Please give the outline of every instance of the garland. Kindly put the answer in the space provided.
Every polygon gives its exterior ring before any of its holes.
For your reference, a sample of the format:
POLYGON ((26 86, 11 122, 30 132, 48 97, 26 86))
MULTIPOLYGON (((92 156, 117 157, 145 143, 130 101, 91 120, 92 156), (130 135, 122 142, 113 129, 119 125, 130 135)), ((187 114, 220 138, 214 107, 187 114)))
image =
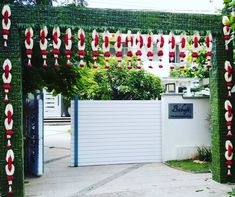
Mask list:
POLYGON ((4 72, 2 76, 3 81, 4 85, 3 86, 5 94, 4 102, 6 102, 8 103, 5 107, 5 115, 6 117, 4 123, 5 130, 6 134, 7 142, 7 146, 6 160, 5 171, 7 176, 8 190, 8 195, 13 195, 13 189, 12 189, 14 177, 15 170, 14 161, 14 153, 12 149, 12 144, 11 140, 14 133, 13 130, 13 107, 11 103, 10 105, 8 98, 9 90, 11 87, 11 82, 12 76, 10 72, 12 68, 12 65, 10 60, 8 59, 6 59, 3 64, 3 68, 4 72))
MULTIPOLYGON (((225 72, 224 77, 225 79, 228 92, 227 96, 228 98, 228 100, 225 101, 224 106, 226 111, 225 112, 225 117, 227 129, 227 133, 226 136, 227 138, 231 138, 233 136, 232 131, 232 126, 233 116, 232 105, 229 99, 232 97, 231 96, 232 78, 232 67, 229 61, 225 61, 225 66, 224 64, 225 72)), ((227 176, 232 176, 231 171, 233 156, 233 145, 230 139, 227 139, 225 142, 225 146, 226 152, 225 150, 225 155, 227 170, 227 176)))
POLYGON ((58 60, 58 56, 60 52, 59 50, 61 45, 61 41, 59 37, 60 37, 60 28, 57 26, 53 28, 53 33, 52 31, 53 39, 53 49, 54 59, 55 61, 54 66, 57 67, 59 66, 58 60))
POLYGON ((11 21, 9 18, 11 15, 11 10, 9 6, 10 5, 4 5, 2 11, 2 17, 3 15, 2 24, 2 33, 4 44, 4 48, 7 48, 8 47, 7 43, 8 41, 8 37, 10 33, 11 21))
POLYGON ((172 31, 171 33, 170 31, 169 35, 169 39, 168 43, 169 47, 169 58, 171 65, 170 64, 170 68, 172 71, 175 67, 174 64, 175 60, 175 56, 176 44, 175 37, 172 31))
POLYGON ((127 67, 128 69, 132 69, 132 60, 133 52, 132 54, 133 40, 133 35, 132 37, 131 32, 129 29, 126 37, 126 44, 128 48, 127 54, 128 60, 129 63, 127 67))
POLYGON ((3 64, 3 71, 4 71, 2 75, 3 82, 4 94, 5 92, 4 102, 7 103, 9 102, 8 95, 11 88, 11 86, 12 74, 10 72, 12 68, 12 65, 10 60, 8 59, 6 59, 3 64))
POLYGON ((66 31, 64 38, 66 53, 66 66, 69 68, 73 67, 72 66, 72 62, 71 64, 70 58, 72 54, 71 47, 72 49, 72 35, 71 30, 69 27, 66 31))
POLYGON ((136 67, 137 69, 141 69, 141 61, 142 51, 141 51, 143 47, 144 44, 142 34, 141 36, 140 32, 137 32, 136 42, 137 52, 136 50, 137 61, 138 63, 136 67))
POLYGON ((164 42, 164 38, 162 34, 163 33, 158 33, 157 40, 157 53, 159 60, 159 66, 158 64, 159 68, 163 68, 162 62, 162 58, 164 54, 163 52, 164 42))
POLYGON ((230 98, 231 96, 231 89, 233 84, 232 83, 232 67, 229 61, 225 61, 225 63, 224 67, 226 72, 225 71, 224 77, 226 82, 226 86, 228 91, 227 97, 230 98))
POLYGON ((83 59, 84 61, 85 51, 85 33, 83 29, 79 29, 78 32, 78 40, 79 38, 78 45, 78 54, 80 58, 79 66, 82 67, 84 67, 84 63, 83 59))
POLYGON ((103 34, 103 43, 102 47, 104 52, 105 62, 106 62, 105 67, 105 69, 109 69, 109 63, 108 65, 110 54, 109 50, 110 51, 109 35, 109 32, 107 31, 106 30, 103 34))
POLYGON ((93 30, 92 35, 92 44, 91 42, 92 50, 92 56, 93 56, 92 58, 94 63, 93 68, 96 68, 94 69, 98 68, 97 63, 97 59, 99 56, 98 47, 99 49, 99 36, 96 30, 93 30))
POLYGON ((227 16, 223 16, 222 20, 223 26, 224 24, 223 31, 225 43, 225 49, 227 52, 229 48, 228 47, 229 44, 232 39, 231 38, 231 29, 229 19, 227 16))
POLYGON ((206 66, 209 70, 212 66, 211 61, 211 57, 213 56, 212 49, 213 45, 212 42, 213 38, 212 40, 212 34, 210 33, 208 33, 205 38, 206 48, 206 58, 207 64, 206 66))
POLYGON ((34 43, 32 38, 33 36, 33 29, 30 27, 26 29, 25 32, 25 44, 26 52, 25 52, 27 56, 28 60, 27 65, 28 67, 32 67, 31 58, 32 60, 32 55, 33 51, 32 51, 34 43))
POLYGON ((186 50, 186 45, 187 41, 185 33, 181 33, 180 38, 179 50, 180 64, 180 68, 183 69, 185 68, 185 62, 186 52, 185 54, 186 50))
POLYGON ((233 146, 231 141, 230 140, 226 140, 225 145, 226 150, 225 153, 225 157, 227 161, 226 160, 227 170, 227 176, 231 176, 232 158, 233 160, 233 146))
POLYGON ((46 38, 48 34, 48 30, 46 26, 44 26, 40 31, 40 48, 43 61, 43 67, 47 67, 48 66, 46 61, 47 59, 48 50, 47 52, 48 41, 47 38, 46 38))
POLYGON ((192 66, 193 69, 196 69, 198 66, 197 61, 196 63, 199 54, 198 54, 200 46, 199 42, 200 38, 199 32, 195 32, 193 36, 193 42, 192 49, 193 47, 192 57, 193 61, 192 66))
POLYGON ((147 38, 147 46, 146 44, 147 50, 147 56, 150 63, 148 67, 148 68, 152 69, 153 68, 152 64, 153 58, 154 53, 153 55, 153 35, 152 33, 148 33, 147 38))
POLYGON ((116 41, 114 45, 116 53, 115 54, 116 57, 118 62, 117 69, 121 69, 122 67, 121 68, 122 56, 122 40, 121 33, 118 31, 117 30, 116 37, 116 41))

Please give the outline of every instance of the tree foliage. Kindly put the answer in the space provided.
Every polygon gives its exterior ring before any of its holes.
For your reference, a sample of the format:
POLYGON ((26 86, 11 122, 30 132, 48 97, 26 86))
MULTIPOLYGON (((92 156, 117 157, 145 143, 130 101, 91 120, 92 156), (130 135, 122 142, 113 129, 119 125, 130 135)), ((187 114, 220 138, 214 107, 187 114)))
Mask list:
POLYGON ((146 100, 155 99, 159 98, 162 91, 161 81, 159 77, 157 77, 152 74, 148 73, 144 69, 138 70, 134 69, 128 70, 126 67, 128 63, 125 59, 122 65, 124 69, 116 69, 117 62, 113 57, 110 61, 111 67, 110 69, 106 69, 102 68, 95 70, 90 70, 90 78, 86 78, 86 76, 82 77, 83 84, 87 84, 89 87, 85 88, 79 92, 80 99, 110 100, 146 100))

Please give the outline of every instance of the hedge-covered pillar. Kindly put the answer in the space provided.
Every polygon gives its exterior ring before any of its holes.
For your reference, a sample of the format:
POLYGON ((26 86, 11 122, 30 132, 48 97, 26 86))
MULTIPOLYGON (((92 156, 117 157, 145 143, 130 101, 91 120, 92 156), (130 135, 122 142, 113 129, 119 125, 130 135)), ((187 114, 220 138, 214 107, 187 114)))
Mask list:
MULTIPOLYGON (((215 56, 212 69, 210 73, 210 85, 211 97, 210 101, 211 101, 212 137, 212 176, 213 180, 223 183, 230 182, 235 182, 235 162, 233 158, 231 169, 231 176, 227 176, 227 168, 225 154, 226 151, 225 144, 228 139, 234 144, 235 127, 232 125, 232 129, 233 137, 227 137, 227 131, 228 133, 225 117, 226 110, 225 109, 225 102, 228 98, 227 99, 228 92, 224 75, 225 75, 225 60, 230 61, 231 65, 233 64, 233 49, 231 45, 229 46, 229 50, 225 52, 225 45, 224 40, 222 32, 220 36, 219 34, 215 39, 215 47, 214 52, 216 56, 215 56)), ((231 104, 235 107, 234 96, 230 99, 231 104)), ((235 78, 234 69, 233 70, 233 78, 235 78)), ((235 125, 233 120, 232 124, 235 125)))
POLYGON ((21 58, 20 35, 18 29, 14 24, 15 21, 11 21, 12 25, 10 32, 8 44, 8 48, 4 49, 2 35, 0 38, 0 71, 1 69, 0 85, 1 89, 0 94, 0 148, 0 192, 2 197, 9 196, 8 191, 8 184, 7 177, 5 169, 6 163, 6 154, 8 149, 7 147, 6 132, 5 128, 4 123, 6 117, 4 113, 5 111, 6 103, 4 103, 4 93, 2 77, 3 71, 2 65, 7 58, 11 61, 12 65, 11 73, 12 75, 11 87, 9 95, 9 103, 11 103, 13 107, 13 134, 11 139, 12 149, 14 153, 14 159, 13 164, 15 168, 12 191, 13 189, 13 196, 22 197, 24 196, 24 174, 23 143, 23 137, 22 108, 22 73, 21 58))

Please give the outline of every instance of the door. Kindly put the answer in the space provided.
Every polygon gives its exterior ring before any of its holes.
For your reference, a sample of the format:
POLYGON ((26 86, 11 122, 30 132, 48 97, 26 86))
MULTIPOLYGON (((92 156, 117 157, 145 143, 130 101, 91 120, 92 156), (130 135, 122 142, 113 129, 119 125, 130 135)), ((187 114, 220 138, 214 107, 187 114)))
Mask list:
POLYGON ((43 118, 44 120, 43 113, 43 95, 44 94, 41 93, 34 95, 31 94, 26 100, 24 104, 24 116, 25 142, 25 167, 26 171, 37 176, 40 176, 44 174, 44 127, 43 118))

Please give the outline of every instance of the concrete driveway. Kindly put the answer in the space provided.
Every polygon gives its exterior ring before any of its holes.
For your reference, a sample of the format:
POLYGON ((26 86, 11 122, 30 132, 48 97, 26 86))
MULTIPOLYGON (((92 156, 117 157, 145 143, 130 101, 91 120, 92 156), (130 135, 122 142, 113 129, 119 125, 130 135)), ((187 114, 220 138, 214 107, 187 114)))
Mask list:
MULTIPOLYGON (((220 184, 213 181, 210 173, 204 173, 194 174, 171 168, 161 163, 136 164, 116 165, 99 166, 79 167, 77 168, 69 167, 70 163, 69 150, 69 143, 58 140, 60 143, 51 145, 51 143, 55 143, 53 135, 56 131, 49 127, 50 132, 46 132, 45 140, 45 175, 38 178, 28 177, 26 180, 26 196, 57 197, 209 197, 228 197, 227 192, 231 191, 232 185, 220 184)), ((69 139, 69 134, 64 128, 64 132, 60 131, 60 133, 56 138, 59 136, 65 139, 69 139)))

